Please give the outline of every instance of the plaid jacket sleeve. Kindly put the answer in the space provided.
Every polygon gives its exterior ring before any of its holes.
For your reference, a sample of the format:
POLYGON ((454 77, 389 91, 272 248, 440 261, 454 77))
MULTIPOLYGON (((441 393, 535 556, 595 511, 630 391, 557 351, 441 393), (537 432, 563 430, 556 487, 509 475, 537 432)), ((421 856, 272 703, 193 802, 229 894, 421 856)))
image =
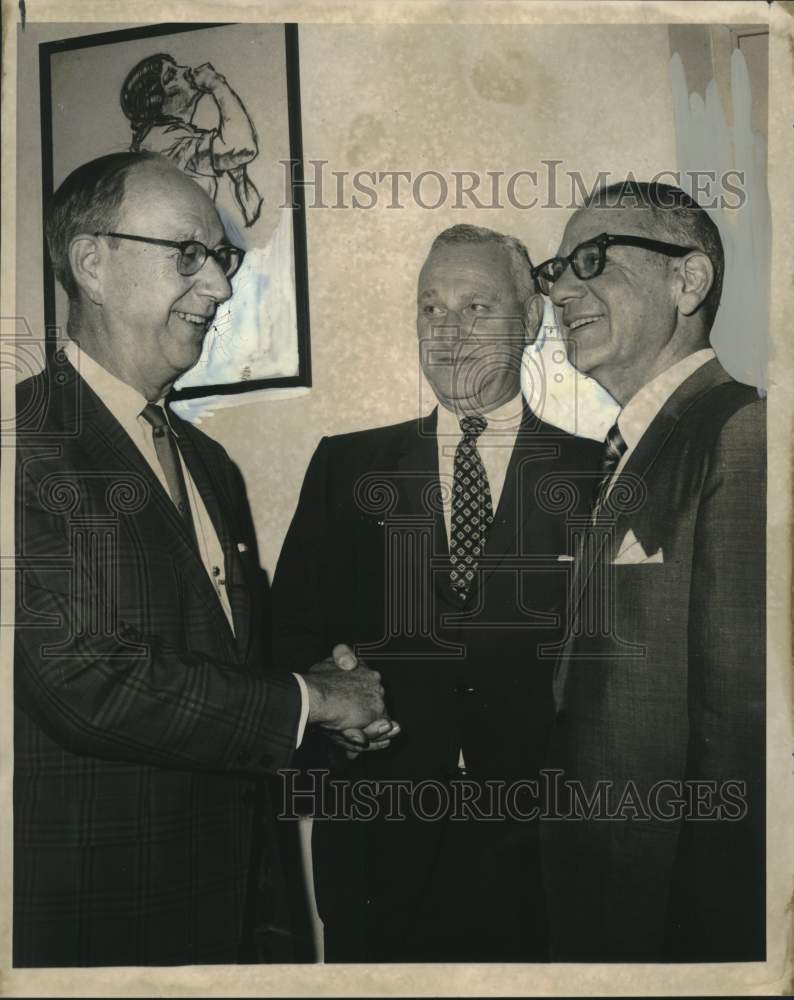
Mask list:
POLYGON ((93 506, 97 492, 91 479, 71 469, 54 500, 45 483, 54 463, 26 454, 23 447, 18 464, 17 526, 16 695, 18 703, 59 745, 74 753, 174 768, 263 773, 288 766, 294 749, 301 704, 299 687, 292 676, 263 674, 263 664, 235 654, 233 642, 206 598, 208 584, 194 560, 182 559, 164 543, 163 525, 152 510, 119 517, 114 534, 93 506), (70 506, 88 512, 89 529, 75 535, 64 512, 70 506), (111 557, 102 542, 112 535, 115 541, 111 557))

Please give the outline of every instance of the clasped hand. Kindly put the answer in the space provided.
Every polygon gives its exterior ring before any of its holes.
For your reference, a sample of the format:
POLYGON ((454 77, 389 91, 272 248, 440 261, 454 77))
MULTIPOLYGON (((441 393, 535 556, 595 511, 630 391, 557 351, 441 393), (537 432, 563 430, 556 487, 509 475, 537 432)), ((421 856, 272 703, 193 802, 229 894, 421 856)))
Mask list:
POLYGON ((349 646, 339 645, 334 648, 332 656, 314 665, 305 677, 310 696, 309 722, 322 729, 330 740, 345 750, 349 759, 355 758, 360 752, 385 749, 400 731, 399 724, 391 720, 385 710, 380 674, 358 661, 349 646))

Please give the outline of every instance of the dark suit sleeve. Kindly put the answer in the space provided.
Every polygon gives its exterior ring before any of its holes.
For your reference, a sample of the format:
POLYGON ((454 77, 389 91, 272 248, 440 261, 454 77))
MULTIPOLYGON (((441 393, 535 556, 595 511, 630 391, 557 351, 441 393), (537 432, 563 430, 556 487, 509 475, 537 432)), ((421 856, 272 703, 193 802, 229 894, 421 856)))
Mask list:
POLYGON ((333 646, 345 638, 329 636, 325 612, 330 600, 327 588, 333 586, 333 580, 329 577, 327 563, 333 520, 328 491, 328 439, 323 439, 311 459, 301 491, 297 508, 283 545, 274 578, 272 595, 273 613, 273 652, 274 668, 302 672, 329 655, 333 646))
POLYGON ((684 824, 681 847, 688 858, 682 875, 694 906, 688 914, 700 942, 699 960, 757 958, 763 942, 763 860, 764 826, 762 786, 765 748, 764 737, 766 477, 765 405, 759 400, 738 410, 722 427, 704 489, 695 530, 689 624, 690 671, 689 690, 690 736, 686 777, 715 781, 719 789, 728 780, 744 790, 749 811, 745 817, 719 822, 707 819, 684 824))
MULTIPOLYGON (((152 582, 145 552, 134 550, 111 560, 98 559, 88 546, 71 550, 63 519, 42 504, 39 492, 41 482, 22 471, 18 480, 16 653, 15 680, 17 704, 68 752, 172 768, 263 773, 288 766, 293 755, 300 711, 300 691, 294 678, 243 670, 237 662, 222 662, 179 645, 157 622, 180 613, 182 595, 174 594, 170 607, 152 607, 149 594, 152 582), (148 608, 151 631, 145 635, 117 620, 117 587, 137 587, 140 606, 148 608)), ((189 627, 202 628, 200 620, 189 627)))

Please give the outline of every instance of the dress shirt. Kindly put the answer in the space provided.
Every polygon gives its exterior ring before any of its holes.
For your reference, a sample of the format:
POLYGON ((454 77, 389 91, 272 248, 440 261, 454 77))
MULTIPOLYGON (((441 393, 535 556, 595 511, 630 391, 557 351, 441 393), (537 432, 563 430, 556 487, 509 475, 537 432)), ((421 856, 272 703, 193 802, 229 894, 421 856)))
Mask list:
MULTIPOLYGON (((168 495, 170 495, 166 478, 156 454, 152 428, 142 415, 143 409, 150 401, 134 388, 111 373, 80 348, 76 342, 69 340, 63 349, 66 357, 86 383, 108 409, 134 443, 168 495)), ((232 631, 234 634, 234 621, 226 586, 225 558, 219 538, 202 498, 178 449, 201 559, 232 631)), ((300 746, 308 717, 309 705, 308 691, 304 679, 295 673, 301 693, 301 711, 296 746, 300 746)), ((164 408, 170 426, 169 409, 164 408)), ((179 442, 179 434, 172 428, 175 438, 179 442)), ((163 399, 155 402, 164 407, 163 399)))
POLYGON ((627 446, 617 466, 610 482, 610 489, 621 472, 645 433, 665 404, 677 389, 698 369, 716 356, 712 348, 707 348, 696 351, 668 368, 640 389, 622 409, 617 419, 617 426, 627 446))
MULTIPOLYGON (((484 431, 478 436, 476 444, 488 478, 494 516, 498 507, 509 463, 523 416, 523 396, 519 393, 512 400, 493 410, 482 415, 488 422, 484 431)), ((437 427, 437 438, 439 477, 442 488, 443 511, 448 543, 451 537, 451 499, 454 476, 454 459, 456 450, 463 436, 460 426, 460 415, 439 404, 437 427)))

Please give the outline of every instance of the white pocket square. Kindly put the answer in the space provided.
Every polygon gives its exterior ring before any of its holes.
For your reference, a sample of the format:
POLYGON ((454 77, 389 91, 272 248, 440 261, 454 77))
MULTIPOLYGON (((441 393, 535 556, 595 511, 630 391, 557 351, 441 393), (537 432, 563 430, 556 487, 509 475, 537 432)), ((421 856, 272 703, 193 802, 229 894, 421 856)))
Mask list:
POLYGON ((574 561, 574 557, 572 555, 562 554, 557 556, 557 561, 574 561))
POLYGON ((634 534, 633 530, 629 529, 618 548, 618 552, 614 560, 614 565, 660 564, 664 563, 663 551, 660 547, 655 553, 648 555, 640 542, 634 534))
POLYGON ((237 548, 239 553, 244 553, 248 551, 248 545, 243 542, 237 542, 237 548))

